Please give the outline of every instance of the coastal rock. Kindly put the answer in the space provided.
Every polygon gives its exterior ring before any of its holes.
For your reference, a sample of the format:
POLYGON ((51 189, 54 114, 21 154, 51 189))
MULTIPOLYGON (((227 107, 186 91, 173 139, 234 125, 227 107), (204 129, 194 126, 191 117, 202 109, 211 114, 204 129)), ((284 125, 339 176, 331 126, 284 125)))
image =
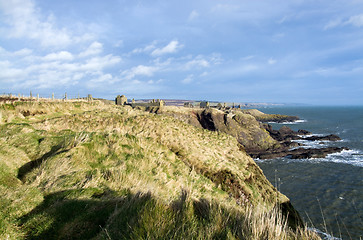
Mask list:
POLYGON ((323 148, 298 148, 299 146, 303 146, 303 144, 292 141, 293 140, 320 141, 336 141, 341 140, 339 136, 332 134, 325 136, 320 136, 302 137, 305 135, 311 135, 310 131, 302 130, 294 131, 290 128, 286 126, 281 127, 279 130, 274 130, 271 125, 267 124, 263 124, 263 127, 270 133, 271 137, 280 143, 280 148, 274 149, 261 150, 253 149, 252 151, 248 151, 251 157, 261 159, 269 159, 283 157, 288 157, 294 159, 322 158, 325 158, 328 154, 340 152, 348 148, 329 147, 323 148))
POLYGON ((325 136, 313 136, 305 138, 304 138, 305 140, 314 141, 339 141, 342 139, 339 136, 332 134, 325 136))
POLYGON ((325 158, 328 154, 337 153, 338 153, 344 150, 348 150, 348 148, 342 147, 344 148, 334 147, 326 147, 328 148, 308 149, 301 148, 293 150, 292 150, 288 152, 287 157, 289 157, 293 159, 300 159, 319 158, 325 158))
POLYGON ((311 135, 312 133, 306 130, 300 129, 297 131, 298 135, 311 135))
POLYGON ((212 131, 223 132, 236 138, 241 145, 241 149, 248 152, 253 150, 260 151, 277 148, 279 147, 279 143, 270 136, 270 135, 252 115, 243 113, 239 111, 232 111, 228 112, 215 109, 195 109, 185 108, 185 111, 180 111, 182 110, 170 107, 161 110, 153 111, 154 113, 171 116, 177 119, 194 126, 212 131))
POLYGON ((281 123, 290 122, 294 122, 300 119, 300 118, 296 116, 292 116, 277 114, 266 114, 262 112, 255 109, 245 109, 247 110, 242 110, 243 113, 252 115, 253 116, 259 121, 264 123, 269 122, 281 123))
POLYGON ((260 116, 265 114, 257 110, 251 110, 240 112, 227 112, 215 109, 193 110, 189 110, 183 112, 177 109, 165 109, 154 111, 154 113, 168 115, 199 128, 203 128, 212 131, 223 132, 235 137, 241 146, 240 149, 254 158, 265 159, 269 159, 281 157, 287 157, 295 159, 326 157, 329 154, 342 151, 347 148, 336 148, 332 147, 324 148, 302 148, 303 144, 293 140, 320 141, 336 141, 341 139, 337 136, 332 134, 325 136, 310 136, 312 133, 306 130, 302 130, 294 131, 290 128, 286 126, 282 126, 279 130, 274 130, 270 124, 262 123, 258 122, 254 116, 260 116))
POLYGON ((263 127, 270 133, 271 137, 280 142, 295 140, 297 140, 301 139, 301 138, 298 133, 298 132, 293 131, 292 129, 286 126, 281 127, 280 130, 274 130, 270 124, 263 124, 263 127))
POLYGON ((344 148, 334 147, 329 147, 325 148, 300 148, 291 150, 287 149, 283 149, 270 151, 251 152, 249 153, 251 157, 258 159, 271 159, 276 158, 287 157, 293 159, 301 159, 320 158, 324 158, 329 154, 336 153, 340 152, 344 150, 348 150, 348 148, 342 147, 344 148))

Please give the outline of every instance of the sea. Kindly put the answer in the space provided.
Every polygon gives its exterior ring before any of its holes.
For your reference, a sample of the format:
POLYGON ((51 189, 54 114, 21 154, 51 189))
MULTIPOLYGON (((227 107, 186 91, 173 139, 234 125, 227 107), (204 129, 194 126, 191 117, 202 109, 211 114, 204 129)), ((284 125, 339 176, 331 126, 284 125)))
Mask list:
POLYGON ((259 110, 265 113, 290 115, 300 117, 299 121, 291 123, 270 123, 275 130, 285 125, 296 131, 300 129, 308 130, 314 135, 323 135, 336 134, 343 140, 336 142, 324 141, 309 142, 302 140, 299 141, 308 145, 306 147, 318 148, 331 146, 346 147, 350 148, 340 153, 331 154, 324 158, 297 160, 286 158, 279 158, 268 160, 254 159, 271 183, 281 192, 289 197, 293 205, 298 211, 309 228, 319 233, 323 239, 363 239, 363 106, 335 107, 300 106, 278 107, 260 108, 259 110))

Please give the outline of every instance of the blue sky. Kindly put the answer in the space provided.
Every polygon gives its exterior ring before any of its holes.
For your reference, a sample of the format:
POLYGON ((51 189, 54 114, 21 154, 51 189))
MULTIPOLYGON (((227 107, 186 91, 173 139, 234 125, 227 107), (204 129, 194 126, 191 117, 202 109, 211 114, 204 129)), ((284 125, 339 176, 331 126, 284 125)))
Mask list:
POLYGON ((303 103, 322 105, 363 104, 363 0, 329 1, 293 0, 289 1, 275 0, 186 0, 182 1, 170 0, 141 1, 113 0, 71 0, 54 1, 46 0, 0 0, 0 93, 8 93, 29 95, 30 91, 48 98, 53 92, 60 98, 66 91, 69 96, 84 96, 89 93, 96 97, 112 99, 118 94, 124 94, 131 98, 157 98, 207 100, 242 102, 303 103))

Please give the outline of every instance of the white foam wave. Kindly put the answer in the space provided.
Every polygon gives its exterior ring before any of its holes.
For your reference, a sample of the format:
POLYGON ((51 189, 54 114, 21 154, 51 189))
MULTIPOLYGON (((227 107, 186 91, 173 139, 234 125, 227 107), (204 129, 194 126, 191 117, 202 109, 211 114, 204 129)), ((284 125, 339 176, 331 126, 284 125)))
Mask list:
POLYGON ((355 150, 343 150, 343 151, 336 153, 329 154, 328 157, 334 157, 338 156, 342 157, 357 156, 363 156, 363 153, 359 152, 361 151, 355 150))
POLYGON ((316 233, 322 237, 323 237, 324 240, 343 240, 340 238, 338 238, 331 235, 320 230, 316 228, 308 228, 308 230, 309 230, 316 233))
POLYGON ((313 148, 315 149, 327 147, 331 141, 311 141, 302 139, 300 140, 292 140, 292 142, 294 142, 302 144, 302 146, 298 146, 290 149, 292 150, 300 148, 304 148, 306 149, 313 148))
POLYGON ((363 167, 363 154, 361 151, 355 150, 343 150, 343 151, 336 153, 328 154, 325 158, 305 159, 302 161, 315 162, 328 162, 344 164, 348 164, 359 167, 363 167))
POLYGON ((302 123, 307 122, 307 120, 299 119, 301 120, 297 120, 290 122, 277 122, 271 121, 267 123, 272 124, 270 123, 274 124, 283 124, 290 125, 302 123))
POLYGON ((318 163, 327 162, 343 164, 348 164, 359 167, 363 167, 363 152, 362 152, 358 150, 343 150, 343 151, 336 153, 329 154, 324 158, 320 158, 298 159, 283 158, 267 159, 253 159, 257 162, 281 161, 286 161, 287 163, 298 162, 318 163))
POLYGON ((307 122, 307 120, 301 119, 300 120, 296 120, 295 123, 302 123, 307 122))
POLYGON ((325 136, 328 134, 310 134, 306 135, 298 135, 303 138, 314 137, 314 136, 319 137, 325 136))

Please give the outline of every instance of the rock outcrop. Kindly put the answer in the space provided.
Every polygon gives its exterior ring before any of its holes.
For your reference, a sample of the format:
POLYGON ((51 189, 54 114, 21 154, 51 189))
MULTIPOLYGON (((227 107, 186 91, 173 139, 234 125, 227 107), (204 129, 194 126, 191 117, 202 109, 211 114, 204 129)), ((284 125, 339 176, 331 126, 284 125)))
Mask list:
POLYGON ((248 152, 254 150, 262 151, 270 149, 276 149, 280 147, 279 143, 274 139, 270 135, 252 115, 243 113, 238 111, 223 111, 215 109, 187 109, 187 111, 181 112, 177 109, 169 108, 163 109, 150 109, 150 111, 159 114, 168 115, 197 127, 206 129, 212 131, 216 131, 226 133, 236 138, 241 145, 241 148, 248 152))
POLYGON ((161 109, 157 108, 149 111, 159 114, 168 115, 197 127, 206 129, 212 131, 219 131, 234 136, 241 145, 240 149, 244 151, 254 158, 265 159, 269 159, 281 157, 287 157, 295 159, 314 158, 323 158, 332 153, 340 152, 348 148, 329 147, 313 148, 303 147, 303 144, 294 140, 319 141, 337 141, 342 140, 337 136, 332 134, 325 136, 315 136, 310 132, 306 130, 302 130, 294 131, 285 125, 278 130, 274 130, 270 124, 261 123, 267 121, 273 121, 277 122, 284 121, 294 121, 300 119, 295 116, 289 116, 274 114, 265 114, 255 109, 238 111, 223 111, 215 109, 188 109, 184 111, 180 111, 180 109, 161 109))
POLYGON ((256 119, 257 120, 261 122, 275 122, 277 123, 294 122, 301 119, 300 118, 296 116, 292 116, 277 114, 266 114, 256 109, 246 109, 241 111, 244 113, 249 114, 255 117, 256 119))
POLYGON ((281 130, 273 130, 271 125, 267 124, 263 124, 264 128, 269 132, 272 138, 279 142, 281 147, 277 149, 273 149, 249 151, 250 156, 254 158, 264 159, 268 159, 282 157, 288 157, 294 159, 319 158, 325 158, 329 154, 340 152, 344 150, 348 150, 348 148, 342 147, 343 148, 335 147, 309 148, 305 148, 301 147, 303 144, 292 141, 295 140, 318 141, 337 141, 341 140, 339 136, 332 134, 325 136, 311 136, 307 137, 307 135, 311 135, 311 133, 305 130, 299 130, 296 132, 288 127, 284 126, 279 129, 281 130))

